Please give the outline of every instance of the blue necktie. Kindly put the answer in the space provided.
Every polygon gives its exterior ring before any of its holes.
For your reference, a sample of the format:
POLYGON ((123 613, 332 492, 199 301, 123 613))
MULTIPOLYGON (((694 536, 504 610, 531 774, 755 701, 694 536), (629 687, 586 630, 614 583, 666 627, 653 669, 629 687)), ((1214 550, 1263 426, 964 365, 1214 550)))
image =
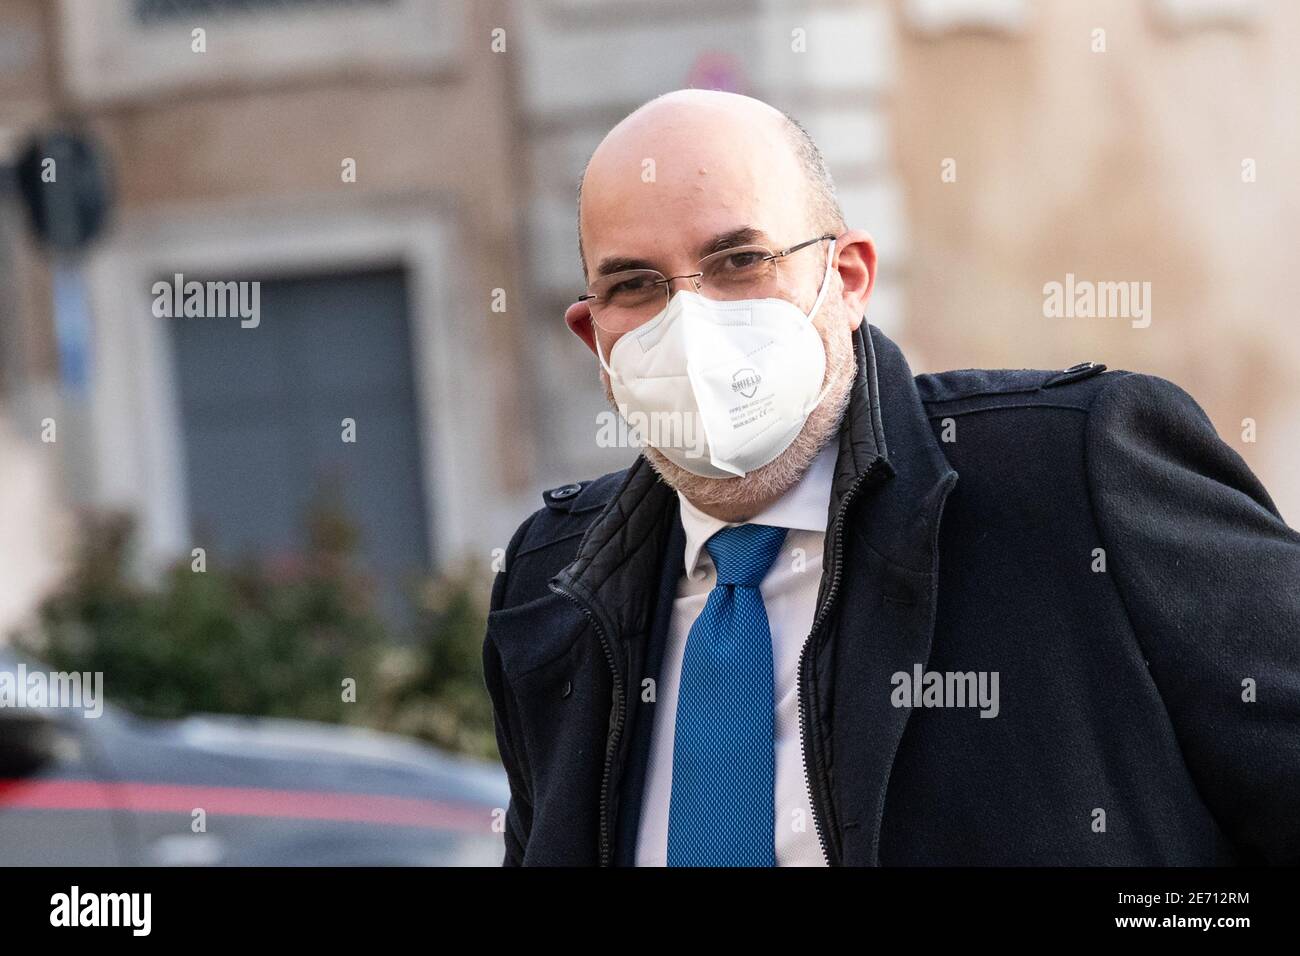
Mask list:
POLYGON ((667 855, 668 866, 774 866, 775 786, 773 657, 769 623, 759 586, 777 556, 786 534, 785 528, 748 524, 721 529, 705 543, 717 571, 717 582, 688 634, 679 686, 674 740, 667 855))

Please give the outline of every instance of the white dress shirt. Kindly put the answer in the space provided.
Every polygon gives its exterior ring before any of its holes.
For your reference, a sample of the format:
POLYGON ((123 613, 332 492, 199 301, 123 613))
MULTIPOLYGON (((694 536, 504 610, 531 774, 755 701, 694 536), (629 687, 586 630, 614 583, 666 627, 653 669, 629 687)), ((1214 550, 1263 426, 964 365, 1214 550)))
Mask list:
MULTIPOLYGON (((826 866, 816 831, 805 775, 796 690, 799 656, 811 630, 822 569, 822 554, 838 442, 832 440, 824 447, 799 483, 748 522, 788 528, 780 553, 760 586, 769 621, 773 648, 775 717, 775 853, 778 866, 826 866)), ((717 531, 730 524, 703 513, 679 493, 681 517, 685 531, 685 573, 678 584, 656 696, 652 734, 636 849, 637 866, 666 866, 674 738, 680 674, 688 634, 715 583, 716 573, 704 543, 717 531)))

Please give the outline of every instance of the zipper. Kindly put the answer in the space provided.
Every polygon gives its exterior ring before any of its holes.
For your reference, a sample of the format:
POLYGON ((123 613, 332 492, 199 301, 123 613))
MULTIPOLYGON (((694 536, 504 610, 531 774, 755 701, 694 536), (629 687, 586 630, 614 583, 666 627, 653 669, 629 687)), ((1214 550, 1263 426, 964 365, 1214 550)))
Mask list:
POLYGON ((612 851, 612 839, 610 833, 608 807, 609 786, 613 765, 613 757, 617 750, 625 719, 625 703, 623 691, 623 681, 601 622, 588 604, 561 585, 548 582, 548 587, 554 592, 567 598, 575 604, 591 622, 603 650, 612 675, 615 701, 615 712, 614 725, 608 733, 599 802, 599 866, 609 868, 612 851))
POLYGON ((853 500, 869 478, 876 474, 883 458, 876 458, 845 492, 832 527, 832 559, 834 563, 830 585, 825 600, 819 609, 810 632, 801 651, 796 679, 796 694, 799 705, 799 728, 804 760, 805 778, 816 832, 823 857, 828 866, 833 865, 827 842, 827 833, 821 821, 825 815, 829 823, 831 806, 829 782, 819 766, 818 773, 814 774, 811 764, 812 753, 807 744, 806 728, 812 721, 812 702, 804 697, 805 673, 811 662, 809 651, 822 628, 836 599, 842 576, 842 540, 844 517, 853 500), (824 807, 819 813, 819 806, 824 807))

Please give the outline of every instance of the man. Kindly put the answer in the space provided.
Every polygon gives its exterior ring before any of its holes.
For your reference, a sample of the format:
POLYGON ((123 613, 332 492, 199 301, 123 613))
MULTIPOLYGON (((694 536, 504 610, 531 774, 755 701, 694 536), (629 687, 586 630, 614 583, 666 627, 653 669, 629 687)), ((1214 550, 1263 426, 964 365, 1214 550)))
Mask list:
POLYGON ((616 125, 591 157, 580 188, 579 241, 589 290, 564 318, 595 356, 607 397, 650 443, 628 470, 553 490, 514 536, 494 587, 483 658, 511 795, 505 823, 506 865, 1211 864, 1300 861, 1300 541, 1283 522, 1264 489, 1187 394, 1164 380, 1084 363, 1063 371, 964 371, 913 377, 897 347, 864 321, 877 269, 870 235, 845 226, 817 148, 797 124, 765 103, 732 94, 684 90, 652 100, 616 125))

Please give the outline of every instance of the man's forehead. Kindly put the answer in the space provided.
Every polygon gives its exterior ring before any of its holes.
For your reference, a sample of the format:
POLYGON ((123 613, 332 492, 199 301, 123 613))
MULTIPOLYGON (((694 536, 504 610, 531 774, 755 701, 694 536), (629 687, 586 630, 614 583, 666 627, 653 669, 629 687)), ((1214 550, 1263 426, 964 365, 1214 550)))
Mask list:
POLYGON ((649 215, 682 219, 697 215, 710 216, 725 209, 734 217, 749 219, 782 202, 786 176, 772 149, 754 145, 732 151, 710 143, 688 143, 677 146, 667 143, 634 143, 596 154, 589 165, 582 190, 584 224, 594 228, 625 219, 642 219, 649 215))

